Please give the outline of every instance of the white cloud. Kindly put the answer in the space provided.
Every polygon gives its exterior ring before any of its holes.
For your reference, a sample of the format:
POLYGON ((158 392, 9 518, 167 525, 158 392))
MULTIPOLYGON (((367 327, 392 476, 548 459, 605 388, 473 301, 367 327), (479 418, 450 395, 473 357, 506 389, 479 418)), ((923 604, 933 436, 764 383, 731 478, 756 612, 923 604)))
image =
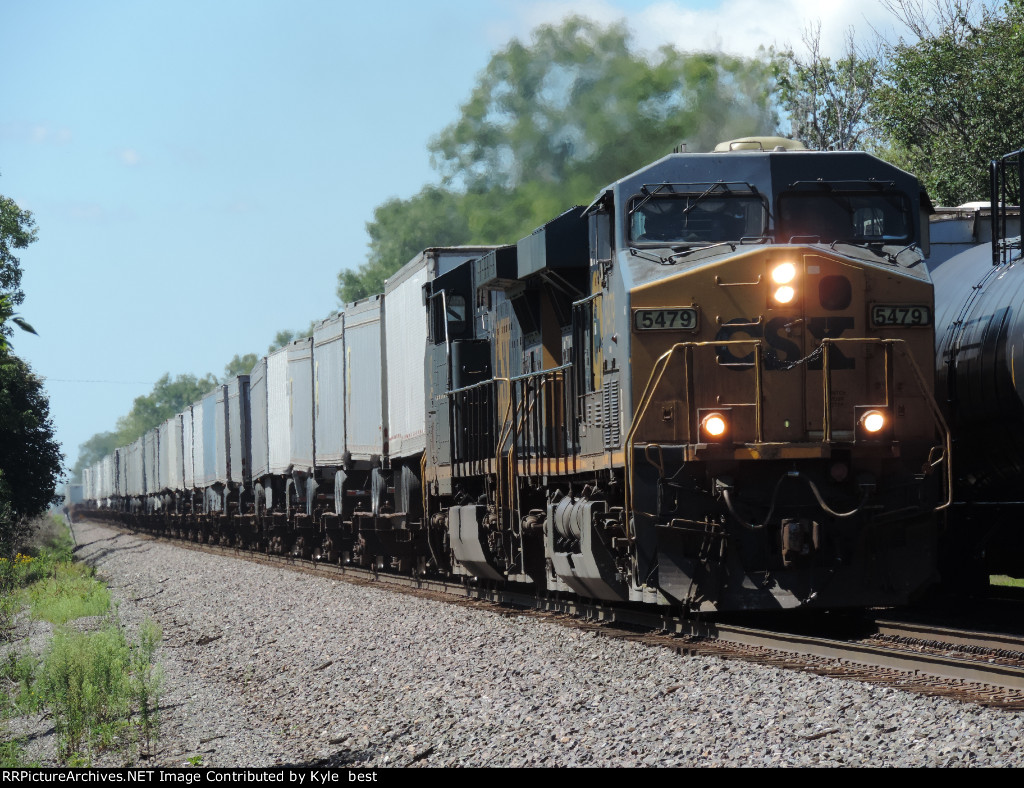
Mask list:
POLYGON ((852 27, 859 44, 870 44, 875 36, 873 29, 885 34, 901 26, 879 0, 775 0, 769 4, 761 0, 726 0, 702 9, 678 0, 660 0, 628 13, 613 0, 557 0, 553 2, 530 3, 520 7, 515 30, 504 29, 505 40, 513 34, 524 38, 537 25, 556 22, 575 13, 605 24, 626 18, 636 44, 643 50, 652 51, 667 43, 682 51, 723 51, 730 54, 750 56, 761 46, 793 47, 797 52, 802 50, 802 36, 808 26, 821 22, 821 40, 823 55, 836 56, 843 52, 847 30, 852 27))
POLYGON ((66 127, 54 127, 47 123, 34 123, 21 121, 0 124, 0 138, 7 139, 22 143, 41 144, 52 144, 63 145, 69 143, 72 139, 72 131, 66 127))
POLYGON ((139 165, 142 161, 142 158, 138 151, 133 148, 122 148, 117 151, 118 157, 123 164, 127 166, 132 167, 139 165))

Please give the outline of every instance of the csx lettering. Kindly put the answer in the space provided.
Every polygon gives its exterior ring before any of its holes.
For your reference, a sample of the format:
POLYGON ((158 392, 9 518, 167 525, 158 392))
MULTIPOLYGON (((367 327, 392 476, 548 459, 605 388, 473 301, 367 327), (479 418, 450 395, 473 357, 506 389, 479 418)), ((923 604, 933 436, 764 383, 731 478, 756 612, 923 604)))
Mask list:
MULTIPOLYGON (((848 329, 853 329, 855 325, 854 318, 849 316, 834 316, 813 318, 807 321, 808 330, 813 337, 819 340, 827 338, 832 339, 840 337, 848 329)), ((839 348, 834 345, 829 348, 829 365, 831 370, 847 370, 856 368, 855 360, 846 356, 839 348)), ((812 361, 808 364, 808 369, 823 370, 823 360, 819 358, 812 361)))
MULTIPOLYGON (((785 368, 786 364, 799 360, 802 354, 800 346, 790 338, 791 327, 800 322, 799 318, 790 316, 779 316, 762 325, 747 318, 735 318, 722 325, 714 339, 724 341, 747 338, 764 340, 772 352, 764 354, 763 367, 769 370, 785 368)), ((809 333, 817 340, 840 337, 846 330, 855 328, 853 317, 832 317, 812 318, 806 322, 809 333)), ((718 364, 740 368, 754 363, 753 350, 739 357, 733 352, 743 346, 722 346, 717 349, 718 364)), ((846 356, 837 347, 831 346, 829 360, 831 370, 855 369, 855 360, 846 356)), ((808 369, 823 369, 823 361, 819 358, 808 362, 808 369)))

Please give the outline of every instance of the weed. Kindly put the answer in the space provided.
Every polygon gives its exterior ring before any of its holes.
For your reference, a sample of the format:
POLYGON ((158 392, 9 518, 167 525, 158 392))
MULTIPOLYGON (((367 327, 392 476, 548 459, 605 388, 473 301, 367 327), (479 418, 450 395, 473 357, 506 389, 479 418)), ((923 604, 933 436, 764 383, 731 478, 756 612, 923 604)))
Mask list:
POLYGON ((201 755, 195 755, 187 758, 186 760, 188 764, 194 767, 198 767, 202 766, 202 760, 203 760, 201 755))
POLYGON ((159 730, 159 696, 162 685, 163 675, 161 667, 155 664, 155 653, 163 634, 159 625, 147 618, 140 627, 138 643, 133 651, 131 668, 130 691, 133 704, 136 711, 146 753, 151 753, 159 730))
POLYGON ((23 742, 16 739, 6 739, 0 742, 0 768, 5 769, 16 768, 26 766, 24 759, 24 746, 23 742))
POLYGON ((128 713, 127 696, 124 685, 130 654, 122 631, 113 625, 93 633, 58 632, 48 649, 37 685, 40 698, 53 714, 60 754, 66 758, 79 751, 91 731, 95 731, 93 738, 101 745, 100 727, 115 720, 126 718, 128 713))
POLYGON ((103 615, 110 609, 110 596, 104 585, 95 576, 94 570, 81 564, 65 562, 55 563, 50 575, 35 582, 27 589, 32 616, 56 624, 62 624, 81 617, 103 615))

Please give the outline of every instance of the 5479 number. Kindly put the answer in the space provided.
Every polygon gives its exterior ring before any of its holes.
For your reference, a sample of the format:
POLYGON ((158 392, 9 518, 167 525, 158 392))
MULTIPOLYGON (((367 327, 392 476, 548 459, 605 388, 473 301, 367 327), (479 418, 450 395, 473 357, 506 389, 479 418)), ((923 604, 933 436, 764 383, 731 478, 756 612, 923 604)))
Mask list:
POLYGON ((689 308, 666 309, 639 309, 634 312, 634 329, 639 330, 693 330, 697 328, 698 313, 696 308, 688 307, 689 308))
POLYGON ((871 310, 871 320, 874 327, 895 326, 923 326, 931 324, 932 320, 930 307, 923 305, 874 305, 871 310))

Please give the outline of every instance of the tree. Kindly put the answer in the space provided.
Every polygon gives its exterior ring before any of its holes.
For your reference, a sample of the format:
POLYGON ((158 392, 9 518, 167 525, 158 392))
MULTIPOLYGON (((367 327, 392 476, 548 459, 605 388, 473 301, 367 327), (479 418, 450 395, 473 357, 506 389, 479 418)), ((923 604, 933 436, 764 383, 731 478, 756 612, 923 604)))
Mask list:
POLYGON ((922 4, 904 0, 895 0, 888 5, 919 40, 908 42, 901 40, 890 48, 881 83, 873 98, 881 136, 891 146, 896 162, 922 177, 934 201, 950 205, 988 198, 987 164, 991 159, 1019 148, 1024 141, 1024 11, 1023 0, 1009 0, 998 11, 963 0, 947 0, 936 4, 936 21, 931 21, 922 4))
POLYGON ((71 478, 77 482, 81 482, 82 470, 92 465, 113 453, 115 449, 121 446, 117 432, 102 432, 94 435, 78 447, 78 457, 71 471, 71 478))
POLYGON ((10 294, 2 294, 0 297, 0 353, 8 352, 11 348, 11 344, 7 336, 8 332, 4 330, 8 321, 12 323, 28 333, 37 334, 34 328, 18 314, 13 312, 12 297, 10 294))
POLYGON ((57 484, 64 471, 64 458, 56 441, 47 398, 41 381, 23 360, 5 353, 0 358, 0 552, 8 553, 14 548, 17 538, 23 534, 27 522, 44 512, 54 499, 57 484))
POLYGON ((339 272, 337 293, 340 303, 345 304, 382 292, 385 279, 407 262, 423 247, 424 239, 431 238, 429 246, 449 246, 467 243, 470 237, 470 230, 463 206, 464 196, 438 186, 428 186, 408 200, 393 198, 374 209, 374 219, 366 225, 370 239, 368 259, 357 271, 346 269, 339 272))
POLYGON ((339 300, 348 302, 380 291, 384 281, 422 248, 441 245, 513 243, 573 205, 589 203, 600 188, 665 154, 685 140, 697 151, 724 139, 774 131, 778 120, 771 106, 772 68, 765 58, 747 60, 714 53, 683 53, 667 45, 649 58, 633 51, 625 23, 604 27, 576 16, 556 25, 540 26, 527 44, 517 39, 493 55, 456 120, 429 143, 433 163, 443 178, 441 185, 429 186, 409 200, 393 199, 377 208, 367 228, 371 238, 369 260, 358 270, 339 274, 339 300))
POLYGON ((546 183, 577 200, 586 200, 598 188, 671 151, 676 144, 686 141, 699 150, 727 138, 774 130, 776 119, 769 103, 771 76, 767 63, 712 53, 685 53, 664 45, 651 60, 633 52, 625 23, 604 27, 580 17, 573 17, 557 25, 543 25, 536 30, 529 46, 516 39, 491 58, 457 121, 442 131, 430 146, 434 162, 448 184, 463 184, 469 192, 496 188, 514 189, 528 182, 546 183))
POLYGON ((9 299, 10 308, 20 305, 24 299, 24 294, 20 288, 22 273, 19 259, 12 250, 24 249, 37 240, 37 230, 32 213, 22 209, 10 198, 0 195, 0 289, 9 299))
POLYGON ((0 351, 8 347, 7 338, 12 335, 11 323, 31 333, 35 333, 34 329, 18 315, 13 310, 24 301, 24 294, 20 287, 22 274, 19 258, 14 254, 14 250, 24 249, 37 240, 37 229, 31 212, 23 210, 10 198, 0 195, 0 351))
POLYGON ((225 367, 225 372, 221 382, 228 383, 236 377, 242 375, 248 375, 256 364, 259 358, 255 353, 250 353, 241 356, 237 353, 225 367))
POLYGON ((135 398, 132 408, 128 414, 117 421, 117 446, 126 446, 150 430, 158 426, 172 416, 182 411, 208 393, 217 385, 217 379, 211 374, 199 378, 191 374, 179 375, 172 380, 167 372, 154 384, 151 394, 135 398))
POLYGON ((873 147, 874 135, 871 113, 871 96, 878 78, 879 60, 878 55, 868 56, 857 51, 851 30, 847 32, 845 53, 840 58, 833 60, 822 55, 820 45, 821 22, 805 30, 803 39, 807 52, 806 57, 799 57, 789 50, 774 55, 779 102, 788 116, 791 130, 790 136, 801 141, 809 148, 819 150, 855 150, 873 147))

